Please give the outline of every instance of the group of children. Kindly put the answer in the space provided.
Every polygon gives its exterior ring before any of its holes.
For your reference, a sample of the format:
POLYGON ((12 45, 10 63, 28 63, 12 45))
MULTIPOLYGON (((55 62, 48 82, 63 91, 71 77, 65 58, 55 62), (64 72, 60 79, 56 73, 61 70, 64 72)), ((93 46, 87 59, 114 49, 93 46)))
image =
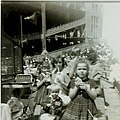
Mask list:
POLYGON ((48 118, 51 120, 96 120, 97 118, 97 109, 94 101, 96 97, 101 93, 98 89, 100 89, 98 84, 94 80, 89 78, 89 64, 88 60, 76 56, 67 66, 64 65, 66 65, 63 58, 59 57, 56 62, 55 66, 51 72, 49 71, 48 66, 39 66, 37 70, 36 85, 37 89, 36 94, 34 101, 35 101, 36 105, 40 105, 42 106, 42 110, 40 114, 40 120, 47 120, 48 118))
MULTIPOLYGON (((51 115, 55 117, 54 119, 61 120, 90 120, 97 119, 97 109, 94 101, 96 97, 100 94, 97 89, 100 89, 97 83, 93 80, 88 78, 89 74, 89 64, 87 60, 78 58, 71 64, 73 64, 68 71, 66 68, 65 70, 63 65, 62 67, 62 62, 61 58, 59 58, 57 63, 59 70, 55 73, 50 76, 49 75, 43 79, 40 83, 43 81, 44 81, 44 85, 47 81, 48 83, 48 79, 53 79, 49 81, 51 82, 49 85, 47 84, 44 90, 44 91, 48 91, 46 93, 41 92, 40 91, 38 95, 39 97, 41 93, 44 94, 45 98, 48 94, 49 92, 49 97, 51 97, 51 101, 44 106, 43 109, 44 111, 41 116, 41 120, 46 119, 45 116, 48 117, 50 113, 50 116, 51 115), (47 78, 46 80, 44 79, 47 78), (45 114, 48 113, 49 113, 49 114, 45 114)), ((42 104, 44 100, 40 102, 41 106, 42 104)), ((45 99, 44 97, 40 97, 40 98, 44 98, 45 99)), ((44 86, 43 84, 42 87, 44 86)), ((39 91, 41 88, 38 90, 39 91)))

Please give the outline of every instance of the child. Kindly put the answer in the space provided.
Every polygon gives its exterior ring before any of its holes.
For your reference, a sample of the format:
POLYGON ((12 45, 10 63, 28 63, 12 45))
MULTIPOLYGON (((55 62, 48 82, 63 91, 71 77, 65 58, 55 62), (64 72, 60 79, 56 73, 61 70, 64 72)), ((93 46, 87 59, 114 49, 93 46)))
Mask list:
POLYGON ((88 109, 92 114, 93 116, 97 115, 97 110, 95 105, 94 100, 97 96, 97 94, 95 90, 96 86, 97 87, 96 83, 92 80, 88 78, 89 70, 89 66, 87 62, 85 60, 81 59, 76 65, 76 71, 75 69, 76 74, 76 78, 73 80, 71 80, 70 86, 69 95, 71 99, 71 101, 63 115, 61 119, 62 120, 93 120, 93 118, 90 113, 89 115, 88 109))
POLYGON ((102 73, 98 72, 93 76, 93 80, 97 83, 96 84, 99 86, 96 88, 97 96, 102 96, 103 98, 103 87, 101 83, 102 75, 102 73))
POLYGON ((62 100, 59 95, 60 90, 60 86, 56 85, 57 84, 53 84, 49 86, 48 85, 48 89, 49 89, 51 93, 49 97, 51 98, 50 103, 47 103, 47 104, 43 106, 43 111, 44 109, 45 113, 41 115, 41 120, 42 120, 50 119, 51 120, 51 118, 56 120, 60 119, 60 117, 62 113, 63 104, 62 100))
POLYGON ((21 118, 23 114, 23 110, 24 106, 20 99, 20 92, 21 92, 19 88, 17 88, 12 91, 12 96, 11 97, 7 102, 7 103, 9 106, 11 110, 11 115, 13 120, 18 120, 18 118, 21 118))
POLYGON ((58 85, 61 86, 62 90, 63 93, 67 95, 68 95, 68 91, 70 80, 70 78, 66 71, 64 69, 65 67, 63 58, 59 57, 57 61, 57 66, 56 64, 57 72, 52 74, 52 77, 53 83, 58 85))
POLYGON ((41 104, 45 98, 46 94, 47 96, 48 94, 47 86, 51 84, 51 82, 50 84, 51 80, 50 75, 48 71, 49 71, 48 68, 49 67, 48 64, 44 63, 46 64, 43 64, 42 68, 39 68, 38 71, 38 76, 36 80, 37 82, 37 89, 38 89, 36 94, 35 99, 34 101, 38 104, 41 104))

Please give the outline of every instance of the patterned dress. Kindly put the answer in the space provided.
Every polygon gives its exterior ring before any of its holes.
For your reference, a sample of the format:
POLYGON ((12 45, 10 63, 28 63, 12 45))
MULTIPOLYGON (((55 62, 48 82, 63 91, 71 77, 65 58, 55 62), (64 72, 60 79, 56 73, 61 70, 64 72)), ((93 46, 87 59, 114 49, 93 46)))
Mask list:
MULTIPOLYGON (((62 120, 92 120, 92 118, 88 111, 88 109, 90 110, 93 115, 93 116, 97 114, 97 109, 95 105, 94 100, 91 99, 85 90, 79 89, 75 97, 70 103, 66 109, 66 110, 63 115, 61 119, 62 120)), ((88 84, 90 84, 91 89, 92 88, 96 88, 97 85, 93 80, 87 79, 84 81, 82 81, 88 84)), ((72 80, 70 86, 70 88, 74 88, 75 84, 75 80, 72 80)))

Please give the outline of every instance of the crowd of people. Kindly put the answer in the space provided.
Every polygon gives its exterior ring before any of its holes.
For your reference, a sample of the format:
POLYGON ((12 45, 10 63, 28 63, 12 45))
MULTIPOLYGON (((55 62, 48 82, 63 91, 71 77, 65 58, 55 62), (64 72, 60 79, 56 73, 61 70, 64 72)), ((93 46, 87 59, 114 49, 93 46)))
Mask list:
MULTIPOLYGON (((46 119, 53 120, 97 120, 98 114, 97 108, 95 103, 94 101, 98 96, 102 94, 102 89, 100 85, 100 80, 104 73, 104 68, 103 63, 99 58, 98 60, 99 56, 92 48, 88 50, 86 49, 82 52, 78 47, 74 47, 72 50, 51 56, 47 54, 46 54, 39 58, 26 59, 24 63, 24 74, 32 74, 33 78, 33 83, 32 85, 37 89, 31 89, 34 94, 33 105, 33 106, 30 111, 33 116, 37 106, 40 106, 40 120, 48 120, 46 119)), ((21 108, 22 109, 23 109, 23 105, 20 104, 21 108)), ((13 119, 16 120, 18 119, 13 119)))

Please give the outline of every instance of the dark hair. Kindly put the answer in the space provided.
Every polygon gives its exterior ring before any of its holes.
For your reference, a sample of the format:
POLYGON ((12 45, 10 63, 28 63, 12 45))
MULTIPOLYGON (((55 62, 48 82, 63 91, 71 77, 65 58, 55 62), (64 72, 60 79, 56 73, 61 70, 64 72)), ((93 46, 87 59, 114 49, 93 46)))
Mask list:
POLYGON ((62 63, 62 68, 66 67, 65 66, 65 61, 63 57, 59 57, 57 60, 57 64, 60 60, 62 63))
POLYGON ((55 68, 56 66, 55 65, 57 62, 57 60, 53 57, 51 60, 52 67, 55 68))

